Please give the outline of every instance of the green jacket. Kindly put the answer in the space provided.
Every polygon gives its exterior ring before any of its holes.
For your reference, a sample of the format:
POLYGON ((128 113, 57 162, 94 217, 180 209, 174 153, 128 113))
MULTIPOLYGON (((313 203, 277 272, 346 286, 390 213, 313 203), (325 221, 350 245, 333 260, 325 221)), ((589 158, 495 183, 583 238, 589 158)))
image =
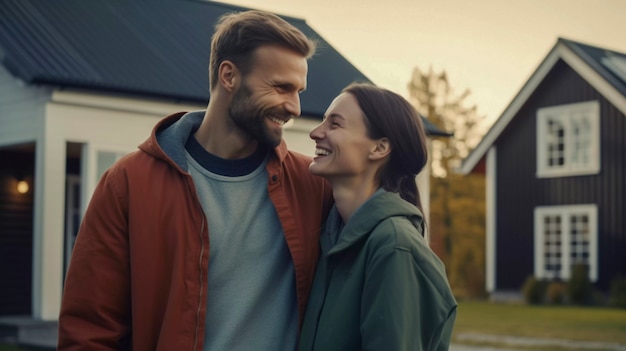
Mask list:
POLYGON ((322 251, 305 316, 299 350, 341 351, 360 350, 448 350, 456 314, 456 303, 449 286, 445 273, 444 265, 432 251, 423 237, 423 217, 416 207, 402 199, 398 194, 379 190, 356 211, 344 227, 336 208, 332 209, 320 240, 322 251))

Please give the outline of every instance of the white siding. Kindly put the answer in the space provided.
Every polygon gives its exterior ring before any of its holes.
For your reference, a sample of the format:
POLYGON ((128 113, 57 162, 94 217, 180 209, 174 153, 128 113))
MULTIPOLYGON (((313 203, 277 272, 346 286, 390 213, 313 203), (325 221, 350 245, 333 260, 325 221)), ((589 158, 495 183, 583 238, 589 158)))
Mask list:
POLYGON ((322 121, 302 116, 295 119, 286 126, 284 130, 283 136, 289 149, 305 155, 313 157, 315 152, 315 142, 309 137, 309 133, 322 121))
POLYGON ((34 86, 27 86, 16 79, 2 66, 0 66, 0 146, 2 146, 35 141, 41 133, 42 124, 46 102, 50 100, 51 94, 51 90, 47 88, 42 88, 34 86))

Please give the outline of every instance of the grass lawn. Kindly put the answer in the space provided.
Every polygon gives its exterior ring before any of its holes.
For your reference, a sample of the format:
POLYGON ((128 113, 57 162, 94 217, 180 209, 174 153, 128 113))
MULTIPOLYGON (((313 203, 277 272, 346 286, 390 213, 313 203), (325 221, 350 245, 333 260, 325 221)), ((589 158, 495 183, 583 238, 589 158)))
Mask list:
MULTIPOLYGON (((459 305, 453 338, 461 334, 477 334, 540 338, 563 339, 581 341, 590 341, 626 345, 626 310, 603 308, 560 306, 533 306, 522 304, 512 304, 469 301, 460 301, 459 305)), ((539 347, 521 347, 525 350, 546 350, 550 351, 561 350, 576 351, 589 349, 581 348, 571 348, 539 347)), ((507 345, 489 342, 469 342, 469 344, 480 345, 499 348, 507 345)), ((0 344, 0 351, 24 351, 12 346, 0 344)))
POLYGON ((459 303, 454 335, 469 333, 540 338, 551 338, 584 341, 598 341, 609 343, 626 344, 626 309, 616 309, 588 307, 554 306, 534 306, 522 304, 513 304, 463 301, 459 303))

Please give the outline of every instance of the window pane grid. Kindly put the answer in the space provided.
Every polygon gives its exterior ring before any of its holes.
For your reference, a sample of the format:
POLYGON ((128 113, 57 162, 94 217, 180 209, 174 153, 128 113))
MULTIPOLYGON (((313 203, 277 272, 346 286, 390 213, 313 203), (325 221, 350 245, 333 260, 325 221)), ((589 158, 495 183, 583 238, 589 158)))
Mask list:
POLYGON ((557 121, 553 119, 548 119, 548 129, 547 146, 548 154, 547 161, 549 167, 562 166, 565 164, 565 130, 562 124, 557 121))
POLYGON ((580 263, 589 264, 589 235, 590 237, 589 228, 589 217, 585 214, 570 215, 570 241, 571 263, 573 264, 580 263))
POLYGON ((571 163, 573 167, 583 167, 590 163, 591 135, 591 128, 589 120, 585 116, 581 116, 573 119, 573 124, 571 163))
POLYGON ((560 105, 541 108, 537 110, 537 177, 552 177, 591 174, 596 174, 600 169, 599 146, 599 139, 600 107, 598 101, 590 101, 580 103, 560 105))
POLYGON ((554 216, 548 216, 544 217, 544 258, 545 266, 544 268, 547 275, 551 278, 559 278, 562 268, 562 250, 561 246, 562 240, 561 217, 556 215, 554 216))
POLYGON ((581 205, 543 206, 535 209, 535 260, 535 277, 553 280, 566 280, 570 278, 573 266, 581 263, 589 266, 589 276, 592 281, 596 281, 598 277, 597 266, 597 206, 592 204, 581 205))

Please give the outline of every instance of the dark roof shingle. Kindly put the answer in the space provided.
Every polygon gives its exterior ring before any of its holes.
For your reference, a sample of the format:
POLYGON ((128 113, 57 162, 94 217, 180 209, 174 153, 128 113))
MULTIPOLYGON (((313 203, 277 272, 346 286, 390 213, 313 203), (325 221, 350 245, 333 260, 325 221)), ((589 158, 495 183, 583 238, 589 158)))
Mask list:
POLYGON ((566 45, 570 48, 582 59, 608 82, 626 97, 626 53, 619 52, 586 44, 563 38, 559 38, 558 41, 566 45))
MULTIPOLYGON (((229 12, 240 11, 246 8, 214 2, 194 0, 162 1, 140 1, 118 0, 95 1, 73 0, 0 0, 0 47, 3 51, 2 62, 13 75, 29 84, 47 84, 196 102, 205 102, 209 99, 208 70, 211 37, 218 17, 229 12)), ((283 16, 289 22, 320 43, 318 51, 309 64, 308 90, 302 94, 302 112, 314 116, 321 116, 325 108, 344 86, 354 81, 370 81, 367 77, 352 65, 302 20, 283 16)))
MULTIPOLYGON (((209 84, 208 71, 211 37, 218 18, 226 13, 247 10, 247 8, 210 1, 194 0, 133 1, 129 0, 106 0, 96 1, 74 0, 0 0, 0 61, 14 76, 28 84, 41 84, 199 103, 206 103, 209 98, 209 84)), ((318 42, 318 50, 310 61, 307 89, 302 95, 302 114, 320 118, 330 102, 349 82, 372 82, 300 18, 281 16, 318 42)), ((426 123, 426 129, 430 135, 449 135, 426 123)))

